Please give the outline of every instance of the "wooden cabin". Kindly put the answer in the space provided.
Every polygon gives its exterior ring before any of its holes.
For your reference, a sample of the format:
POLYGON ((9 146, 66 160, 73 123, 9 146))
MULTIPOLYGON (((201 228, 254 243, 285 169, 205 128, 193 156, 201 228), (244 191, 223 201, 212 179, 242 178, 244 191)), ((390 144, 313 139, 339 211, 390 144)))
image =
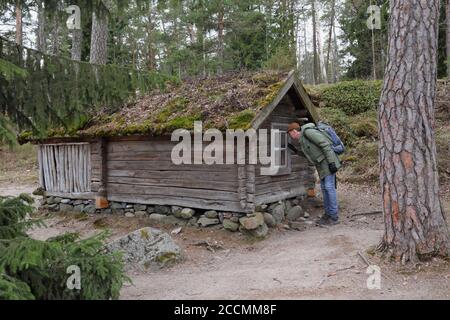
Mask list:
POLYGON ((123 202, 135 204, 175 206, 240 213, 252 212, 256 206, 305 195, 315 184, 314 170, 301 154, 295 154, 287 148, 288 136, 285 132, 289 123, 299 118, 307 118, 313 122, 318 122, 318 114, 296 73, 259 72, 255 73, 236 73, 210 78, 188 80, 180 85, 158 90, 118 110, 101 109, 83 129, 72 135, 65 134, 35 141, 38 145, 40 183, 46 195, 69 199, 96 200, 97 208, 107 208, 109 202, 123 202), (282 170, 271 176, 261 175, 259 164, 174 165, 171 160, 171 150, 178 142, 171 142, 171 132, 178 128, 192 129, 193 120, 203 120, 205 128, 234 129, 282 129, 282 170))

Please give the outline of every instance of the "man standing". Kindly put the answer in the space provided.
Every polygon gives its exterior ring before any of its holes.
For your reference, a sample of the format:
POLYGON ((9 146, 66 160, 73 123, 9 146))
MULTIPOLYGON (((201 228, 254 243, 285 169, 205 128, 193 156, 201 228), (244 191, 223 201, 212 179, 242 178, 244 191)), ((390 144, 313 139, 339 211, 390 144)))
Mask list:
POLYGON ((332 141, 312 123, 305 124, 301 128, 298 123, 291 123, 288 128, 288 133, 293 140, 299 141, 300 146, 302 151, 310 163, 314 164, 319 174, 324 203, 325 213, 318 222, 319 225, 334 225, 338 223, 339 216, 338 213, 338 204, 336 188, 336 173, 341 166, 340 160, 332 148, 332 141))

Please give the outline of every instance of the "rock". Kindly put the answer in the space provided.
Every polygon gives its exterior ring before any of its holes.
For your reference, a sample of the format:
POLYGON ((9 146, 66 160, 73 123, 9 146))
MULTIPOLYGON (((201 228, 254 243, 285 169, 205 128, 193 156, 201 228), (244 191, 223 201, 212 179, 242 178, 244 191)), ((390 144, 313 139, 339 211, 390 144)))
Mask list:
POLYGON ((181 218, 188 220, 192 218, 194 216, 195 212, 196 211, 190 208, 185 208, 183 209, 182 209, 180 214, 181 218))
POLYGON ((125 209, 126 214, 127 212, 134 213, 135 212, 133 208, 127 208, 129 209, 125 209))
POLYGON ((206 227, 210 226, 217 225, 220 223, 219 219, 211 219, 206 217, 202 217, 196 222, 202 227, 206 227))
POLYGON ((112 214, 117 215, 124 215, 125 212, 124 209, 112 209, 112 214))
POLYGON ((165 224, 173 225, 182 226, 186 225, 186 222, 176 217, 171 215, 169 216, 161 214, 156 213, 149 215, 150 220, 160 223, 165 224))
POLYGON ((125 209, 132 209, 135 207, 133 205, 129 204, 125 206, 125 209))
POLYGON ((135 211, 135 216, 138 217, 144 217, 148 215, 149 214, 145 211, 137 211, 136 213, 135 211))
POLYGON ((282 204, 283 203, 274 203, 270 205, 267 209, 268 212, 272 213, 273 211, 273 209, 274 211, 276 207, 282 204))
POLYGON ((277 226, 277 224, 273 216, 269 213, 264 213, 264 220, 268 227, 273 228, 277 226))
POLYGON ((59 211, 59 204, 54 203, 49 205, 48 204, 48 209, 51 211, 55 211, 53 212, 59 211))
POLYGON ((254 216, 240 218, 239 221, 243 228, 247 230, 254 230, 263 225, 264 223, 264 216, 261 212, 257 212, 253 214, 254 216))
POLYGON ((178 218, 182 218, 181 216, 181 212, 183 209, 182 207, 174 206, 172 206, 171 209, 172 214, 176 217, 178 218))
POLYGON ((304 217, 306 219, 310 218, 310 214, 308 212, 304 212, 303 218, 304 217))
POLYGON ((101 213, 104 214, 112 214, 112 210, 109 208, 107 209, 105 209, 101 210, 101 213))
POLYGON ((197 227, 198 225, 198 218, 194 217, 193 217, 189 220, 188 224, 189 226, 193 226, 197 227))
POLYGON ((289 227, 292 229, 296 230, 301 231, 305 230, 305 226, 303 222, 294 221, 290 221, 289 223, 289 227))
POLYGON ((233 222, 229 219, 224 219, 223 221, 223 225, 224 229, 234 232, 238 231, 240 226, 239 223, 233 222))
POLYGON ((308 225, 312 225, 315 223, 312 221, 305 221, 304 223, 308 225))
POLYGON ((215 219, 218 218, 218 213, 215 211, 209 211, 205 212, 204 216, 211 219, 215 219))
POLYGON ((264 204, 256 206, 255 211, 260 212, 264 212, 268 209, 268 205, 267 204, 264 204))
POLYGON ((283 204, 278 204, 277 207, 276 205, 272 211, 272 214, 274 218, 277 223, 277 224, 282 222, 284 220, 285 214, 285 205, 283 204))
POLYGON ((45 189, 41 188, 43 187, 39 187, 33 191, 32 194, 36 196, 44 196, 45 194, 45 189))
POLYGON ((169 215, 170 213, 170 208, 166 206, 157 205, 154 209, 155 209, 155 213, 165 215, 169 215))
POLYGON ((128 212, 126 212, 125 215, 125 217, 131 218, 135 217, 134 213, 128 212))
POLYGON ((288 212, 293 206, 290 200, 286 200, 285 202, 286 212, 288 212))
POLYGON ((247 230, 241 226, 239 230, 244 234, 248 236, 254 237, 258 239, 263 239, 267 236, 268 232, 268 228, 266 224, 264 223, 256 229, 252 230, 247 230))
POLYGON ((155 208, 152 206, 148 206, 146 210, 148 214, 149 213, 150 214, 155 213, 155 208))
POLYGON ((77 212, 82 213, 84 209, 85 205, 84 207, 84 204, 80 204, 75 206, 74 207, 74 211, 77 212))
POLYGON ((72 205, 61 203, 59 207, 59 209, 61 212, 65 212, 69 213, 74 211, 74 207, 72 205))
POLYGON ((46 202, 48 205, 52 205, 55 204, 55 197, 51 196, 49 197, 47 197, 46 202))
POLYGON ((230 218, 230 221, 237 223, 239 223, 239 221, 240 217, 236 216, 234 216, 230 218))
POLYGON ((111 252, 122 252, 124 263, 129 267, 133 265, 139 265, 147 268, 153 265, 160 267, 179 260, 181 256, 181 249, 172 239, 168 234, 154 228, 147 227, 136 231, 112 242, 106 245, 107 250, 111 252))
POLYGON ((300 206, 294 206, 290 210, 289 209, 286 217, 288 221, 295 221, 299 219, 304 213, 303 208, 300 206))
POLYGON ((74 206, 82 205, 83 204, 83 200, 75 200, 73 203, 74 206))
POLYGON ((72 200, 70 199, 62 199, 61 202, 63 204, 70 204, 72 200))
POLYGON ((147 207, 147 205, 139 204, 135 204, 133 207, 133 208, 135 211, 136 212, 142 211, 146 211, 147 207))
POLYGON ((300 204, 300 200, 296 198, 297 199, 294 199, 291 201, 294 206, 299 205, 300 204))
POLYGON ((85 206, 83 210, 83 212, 87 213, 88 214, 95 214, 96 210, 96 209, 95 205, 87 205, 89 206, 85 206))
POLYGON ((119 209, 123 209, 123 207, 121 203, 113 202, 110 206, 112 210, 119 209))

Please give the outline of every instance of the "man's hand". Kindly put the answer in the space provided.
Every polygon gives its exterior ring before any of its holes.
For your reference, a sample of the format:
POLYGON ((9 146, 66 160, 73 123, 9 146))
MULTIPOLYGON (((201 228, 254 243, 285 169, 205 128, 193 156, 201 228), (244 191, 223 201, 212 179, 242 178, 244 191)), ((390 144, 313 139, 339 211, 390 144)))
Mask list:
POLYGON ((335 163, 334 162, 329 164, 329 169, 331 173, 331 174, 335 174, 338 170, 335 163))

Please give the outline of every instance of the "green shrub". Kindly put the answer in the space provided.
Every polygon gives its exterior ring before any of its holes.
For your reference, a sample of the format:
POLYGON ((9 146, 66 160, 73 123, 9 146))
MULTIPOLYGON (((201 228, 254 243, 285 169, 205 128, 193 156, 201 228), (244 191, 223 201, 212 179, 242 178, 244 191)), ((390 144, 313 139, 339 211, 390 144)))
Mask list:
POLYGON ((76 300, 101 299, 117 299, 124 281, 128 280, 124 274, 121 256, 115 253, 107 253, 104 248, 104 243, 108 235, 103 233, 87 239, 80 240, 78 234, 67 234, 44 241, 32 239, 25 234, 26 229, 30 228, 36 221, 25 221, 27 216, 33 209, 28 198, 24 196, 18 198, 0 198, 0 299, 76 300), (68 266, 79 266, 81 274, 81 290, 68 290, 66 283, 70 275, 67 271, 68 266))
POLYGON ((321 92, 319 95, 320 103, 321 107, 335 108, 343 111, 348 115, 356 115, 371 110, 376 110, 381 95, 382 81, 368 81, 356 80, 354 81, 346 81, 331 85, 322 87, 321 92))
POLYGON ((356 116, 352 118, 351 122, 350 127, 354 134, 356 136, 360 138, 366 138, 374 140, 378 139, 378 134, 377 115, 376 111, 371 110, 364 113, 356 116))

